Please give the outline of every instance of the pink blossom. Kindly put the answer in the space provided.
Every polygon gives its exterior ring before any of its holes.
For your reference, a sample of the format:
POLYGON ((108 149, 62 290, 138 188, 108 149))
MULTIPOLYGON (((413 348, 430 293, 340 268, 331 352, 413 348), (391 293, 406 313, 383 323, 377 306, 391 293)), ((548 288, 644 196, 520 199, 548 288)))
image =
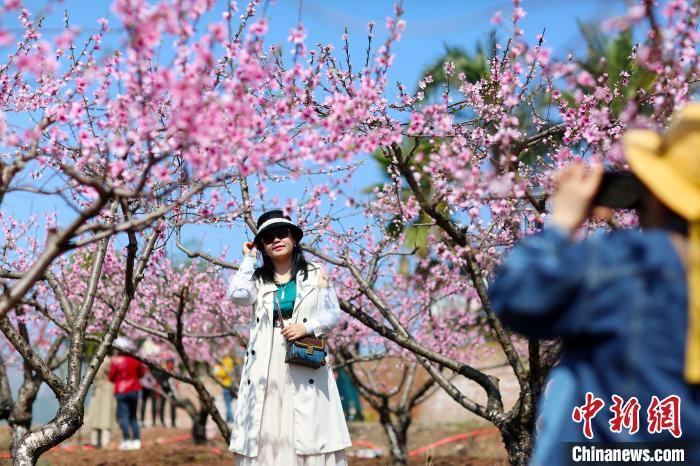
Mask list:
POLYGON ((19 10, 21 7, 21 1, 19 0, 5 0, 4 3, 4 9, 8 11, 15 10, 19 10))
POLYGON ((576 79, 578 84, 581 86, 592 87, 596 85, 595 79, 593 77, 590 73, 584 70, 581 70, 578 74, 576 79))
MULTIPOLYGON (((252 23, 249 30, 251 34, 256 35, 266 35, 268 28, 268 23, 267 18, 261 18, 259 21, 252 23)), ((291 41, 291 39, 287 39, 291 41)))
POLYGON ((98 197, 99 193, 98 192, 94 187, 90 186, 85 186, 81 188, 81 194, 85 197, 89 199, 93 199, 97 197, 98 197))
POLYGON ((306 32, 304 27, 300 24, 295 28, 290 30, 290 34, 287 39, 290 42, 296 44, 302 44, 306 37, 306 32))
POLYGON ((3 29, 0 29, 0 47, 6 47, 14 43, 15 39, 13 35, 8 31, 3 29))
POLYGON ((108 172, 110 177, 115 178, 119 176, 123 171, 126 166, 126 162, 125 161, 120 159, 120 160, 113 161, 109 166, 109 172, 108 172))
POLYGON ((526 11, 521 7, 516 7, 513 12, 513 21, 516 22, 526 16, 526 11))
POLYGON ((103 32, 108 32, 109 30, 109 23, 107 19, 105 18, 100 18, 99 17, 98 22, 103 32))
POLYGON ((646 13, 646 7, 640 4, 636 4, 629 7, 628 12, 628 17, 633 21, 638 21, 644 17, 646 13))
POLYGON ((225 24, 219 22, 209 26, 209 30, 216 41, 217 42, 221 43, 225 41, 227 37, 227 30, 225 24))
POLYGON ((75 37, 79 31, 76 29, 72 28, 66 30, 58 36, 55 40, 55 44, 57 48, 64 49, 68 48, 75 37))
POLYGON ((155 176, 156 180, 163 182, 167 182, 169 180, 170 174, 168 168, 162 165, 156 165, 152 170, 153 175, 155 176))
POLYGON ((420 134, 423 130, 424 123, 425 121, 422 114, 418 112, 415 112, 411 114, 409 129, 409 133, 416 134, 420 134))

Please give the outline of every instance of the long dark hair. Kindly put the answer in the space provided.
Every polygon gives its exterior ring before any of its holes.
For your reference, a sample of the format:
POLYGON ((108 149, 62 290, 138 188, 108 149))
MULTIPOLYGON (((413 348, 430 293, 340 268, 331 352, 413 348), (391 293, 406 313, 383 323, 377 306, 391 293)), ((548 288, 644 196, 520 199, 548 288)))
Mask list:
MULTIPOLYGON (((263 245, 258 245, 259 249, 262 253, 263 263, 261 267, 256 268, 253 274, 254 279, 260 279, 264 283, 274 283, 274 279, 275 269, 271 259, 264 251, 263 245)), ((292 258, 291 273, 293 280, 300 271, 304 273, 303 279, 307 281, 308 275, 308 270, 309 264, 306 260, 300 247, 294 244, 292 254, 292 258)))
POLYGON ((688 221, 669 208, 650 191, 646 186, 642 186, 638 207, 640 226, 650 228, 661 228, 666 230, 673 231, 687 237, 689 232, 688 221))

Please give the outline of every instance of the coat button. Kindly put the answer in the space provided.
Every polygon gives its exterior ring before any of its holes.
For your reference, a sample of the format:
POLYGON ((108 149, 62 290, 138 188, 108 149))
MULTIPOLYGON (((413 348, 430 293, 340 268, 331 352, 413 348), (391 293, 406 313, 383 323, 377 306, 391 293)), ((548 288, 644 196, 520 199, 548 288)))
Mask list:
POLYGON ((249 378, 247 381, 248 386, 249 385, 251 384, 251 380, 249 378))
POLYGON ((251 355, 255 356, 254 355, 256 354, 255 350, 251 350, 251 355))
POLYGON ((258 316, 256 319, 256 323, 259 323, 260 320, 258 316))
POLYGON ((309 379, 309 384, 313 384, 314 383, 314 379, 309 379))
POLYGON ((307 318, 303 318, 303 323, 306 323, 307 322, 307 318))

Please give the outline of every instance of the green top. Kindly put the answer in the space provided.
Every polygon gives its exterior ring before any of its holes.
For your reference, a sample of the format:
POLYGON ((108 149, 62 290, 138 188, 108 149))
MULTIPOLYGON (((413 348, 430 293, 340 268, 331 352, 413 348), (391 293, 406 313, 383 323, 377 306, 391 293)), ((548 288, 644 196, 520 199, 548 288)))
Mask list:
POLYGON ((296 283, 295 278, 283 284, 277 284, 274 313, 274 320, 278 320, 277 306, 279 305, 283 318, 288 319, 292 317, 296 298, 296 283))

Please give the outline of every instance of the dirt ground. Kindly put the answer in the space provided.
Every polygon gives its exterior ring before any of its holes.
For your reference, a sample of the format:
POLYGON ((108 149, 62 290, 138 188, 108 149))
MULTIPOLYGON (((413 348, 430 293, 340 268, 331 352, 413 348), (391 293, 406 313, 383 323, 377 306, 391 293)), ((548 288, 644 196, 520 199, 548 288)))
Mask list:
MULTIPOLYGON (((83 445, 88 438, 75 437, 43 455, 38 462, 38 466, 144 466, 157 465, 180 466, 188 465, 227 466, 234 464, 234 455, 227 451, 222 441, 212 440, 205 445, 194 445, 191 440, 173 441, 189 432, 185 429, 143 428, 142 435, 144 447, 138 451, 120 451, 116 449, 118 438, 111 442, 108 448, 97 450, 83 445)), ((468 466, 507 465, 506 457, 499 435, 489 432, 479 436, 442 445, 415 456, 410 461, 410 466, 468 466)), ((351 423, 349 427, 354 446, 347 451, 350 466, 378 466, 387 464, 387 458, 359 458, 354 455, 368 453, 369 449, 387 451, 384 433, 377 423, 351 423)), ((411 428, 409 450, 413 450, 450 436, 488 427, 483 425, 452 424, 416 424, 411 428)), ((0 430, 0 452, 8 452, 9 429, 3 426, 0 430)), ((10 464, 5 458, 1 464, 10 464)))

